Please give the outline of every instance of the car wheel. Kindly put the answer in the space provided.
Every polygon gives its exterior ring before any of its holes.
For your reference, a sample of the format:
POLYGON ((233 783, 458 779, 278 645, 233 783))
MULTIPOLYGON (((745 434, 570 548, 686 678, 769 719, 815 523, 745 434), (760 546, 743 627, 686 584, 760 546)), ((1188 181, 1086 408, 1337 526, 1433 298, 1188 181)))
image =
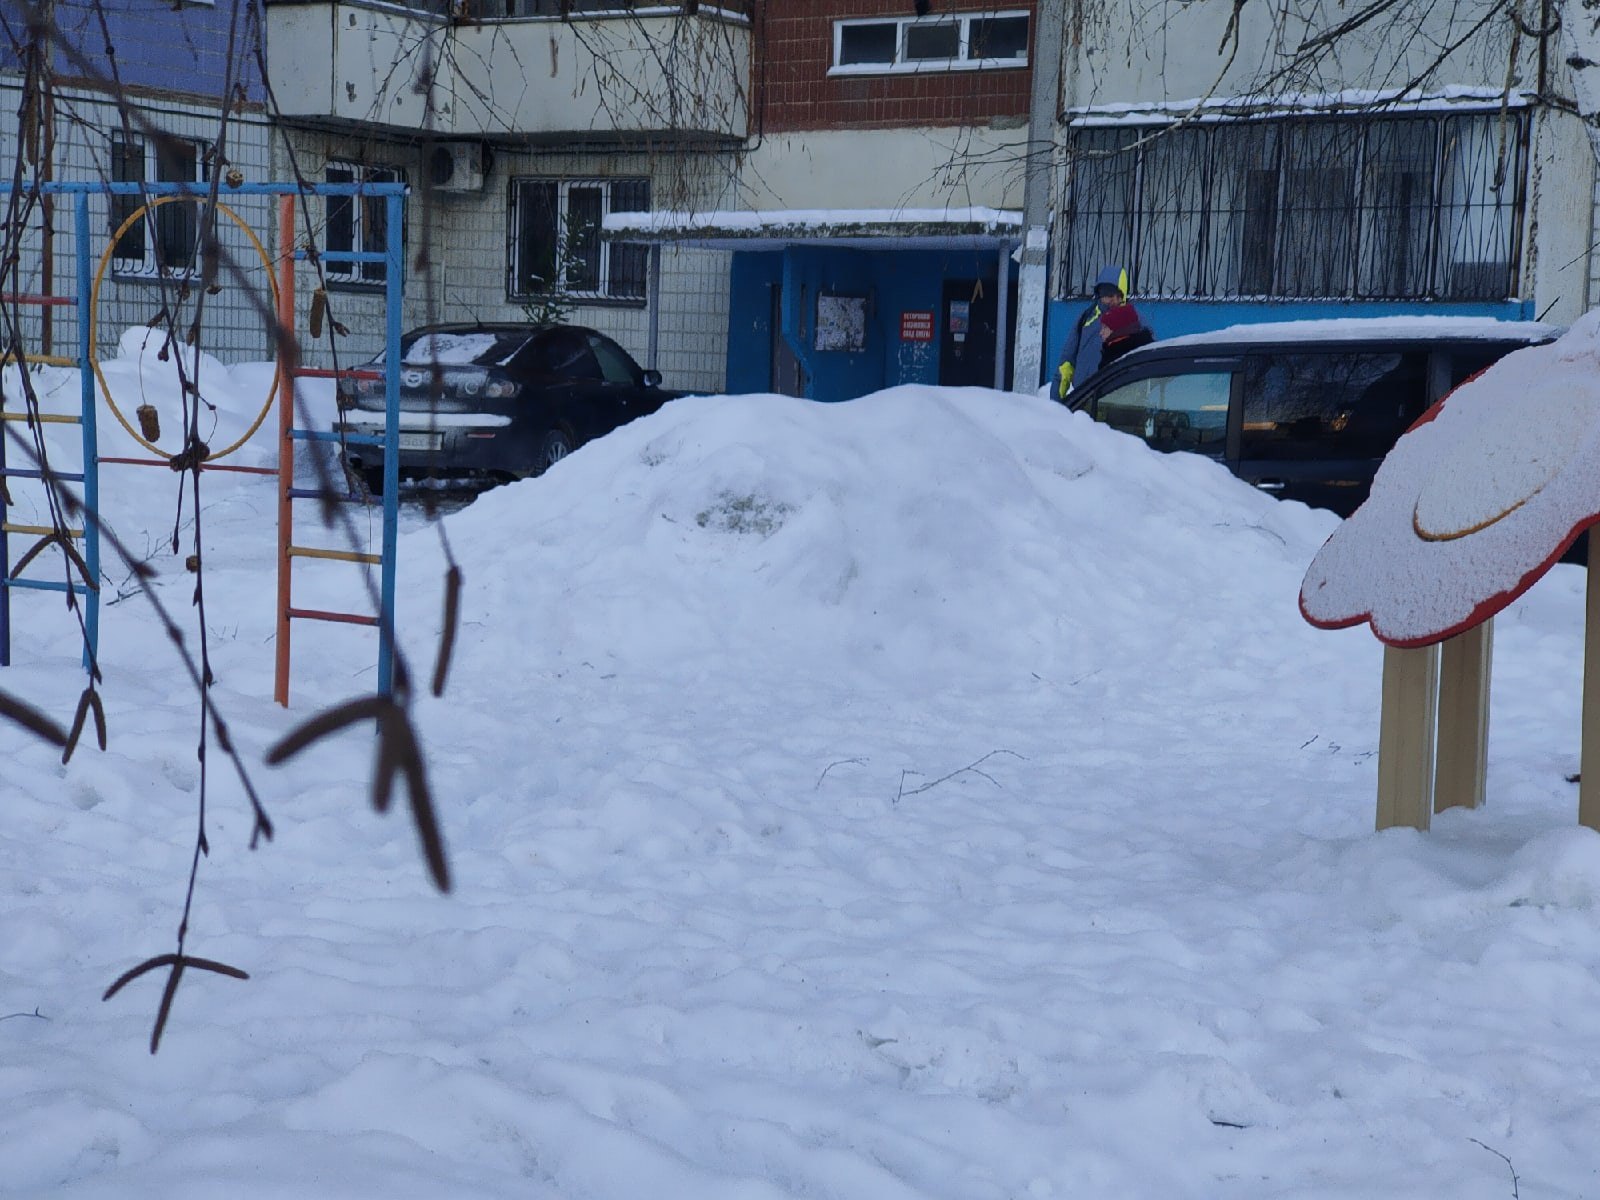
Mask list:
POLYGON ((574 448, 571 437, 564 430, 556 429, 548 432, 541 441, 535 464, 535 474, 542 474, 552 466, 570 454, 574 448))

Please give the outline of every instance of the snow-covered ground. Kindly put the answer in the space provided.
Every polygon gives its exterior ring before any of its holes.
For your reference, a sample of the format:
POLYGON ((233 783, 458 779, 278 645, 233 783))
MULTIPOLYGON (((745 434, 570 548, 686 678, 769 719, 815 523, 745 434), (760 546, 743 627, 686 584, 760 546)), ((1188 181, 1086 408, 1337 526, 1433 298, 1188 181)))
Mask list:
MULTIPOLYGON (((466 579, 456 657, 446 696, 414 703, 457 886, 447 897, 430 887, 402 802, 380 817, 367 804, 374 737, 355 728, 271 769, 261 752, 310 713, 375 685, 375 635, 350 626, 296 625, 292 707, 272 704, 274 490, 262 477, 205 477, 205 613, 220 705, 279 832, 251 853, 249 809, 220 753, 209 756, 209 834, 187 949, 252 975, 186 974, 158 1056, 147 1052, 164 972, 99 998, 124 969, 172 948, 195 831, 200 715, 151 612, 109 563, 101 642, 110 748, 60 755, 9 723, 0 726, 0 1194, 17 1197, 760 1199, 1573 1198, 1600 1194, 1593 1129, 1600 1114, 1600 840, 1575 822, 1584 573, 1561 565, 1497 620, 1488 806, 1438 815, 1432 833, 1373 832, 1381 648, 1367 630, 1315 631, 1296 611, 1299 582, 1336 519, 1259 494, 1198 457, 1165 457, 1047 401, 983 391, 903 388, 832 407, 770 396, 689 398, 579 451, 543 478, 499 489, 437 523, 409 506, 400 547, 400 641, 425 681, 440 627, 446 540, 466 579)), ((157 571, 160 595, 192 628, 194 579, 169 549, 180 480, 162 469, 105 467, 106 518, 157 571)), ((68 723, 83 683, 73 625, 58 595, 17 595, 14 659, 0 686, 68 723)), ((270 372, 206 364, 201 383, 224 431, 248 427, 270 372)), ((297 566, 297 604, 359 607, 359 567, 297 566)), ((107 368, 118 392, 161 391, 126 358, 107 368)), ((380 536, 376 515, 354 510, 363 550, 380 536)), ((267 431, 240 452, 250 464, 273 460, 267 431)), ((58 406, 75 377, 45 371, 58 406)))

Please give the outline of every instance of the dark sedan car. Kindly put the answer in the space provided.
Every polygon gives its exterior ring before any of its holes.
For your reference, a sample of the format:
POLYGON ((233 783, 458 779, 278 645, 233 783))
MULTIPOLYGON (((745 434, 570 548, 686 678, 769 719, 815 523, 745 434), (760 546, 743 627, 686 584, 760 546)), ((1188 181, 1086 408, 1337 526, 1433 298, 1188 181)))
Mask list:
MULTIPOLYGON (((411 331, 402 340, 398 474, 400 478, 492 483, 539 474, 582 444, 656 409, 679 393, 662 390, 660 372, 641 369, 617 343, 596 331, 576 326, 510 323, 439 325, 411 331)), ((340 432, 384 436, 385 384, 380 378, 345 378, 339 384, 340 432)), ((384 447, 350 442, 345 449, 346 466, 374 492, 382 491, 384 447)), ((363 368, 381 373, 385 364, 381 355, 363 368)))

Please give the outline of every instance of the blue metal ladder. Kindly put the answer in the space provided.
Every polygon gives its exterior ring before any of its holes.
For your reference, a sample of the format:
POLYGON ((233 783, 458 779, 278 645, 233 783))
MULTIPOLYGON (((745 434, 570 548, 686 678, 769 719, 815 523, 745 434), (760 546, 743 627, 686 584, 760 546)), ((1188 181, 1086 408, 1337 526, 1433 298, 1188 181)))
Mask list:
MULTIPOLYGON (((99 511, 94 379, 90 364, 90 279, 88 193, 78 190, 74 196, 74 244, 77 296, 5 294, 2 299, 7 305, 70 306, 76 309, 78 354, 74 357, 28 354, 17 345, 0 354, 0 366, 41 364, 79 369, 81 410, 76 414, 39 414, 10 406, 17 397, 0 396, 0 666, 11 665, 12 591, 21 588, 69 593, 83 607, 84 667, 93 674, 98 652, 100 538, 94 517, 99 511), (81 484, 83 509, 87 515, 80 529, 65 530, 59 525, 44 526, 12 521, 15 496, 10 496, 11 480, 30 480, 47 489, 44 470, 29 455, 25 465, 11 466, 11 424, 41 422, 79 424, 82 444, 82 470, 75 472, 48 470, 52 481, 81 484), (75 577, 75 565, 64 549, 59 558, 36 553, 51 541, 64 536, 82 544, 81 562, 85 577, 75 577), (34 561, 65 563, 63 579, 52 579, 22 574, 34 561), (13 564, 11 540, 15 535, 40 539, 13 564)), ((43 184, 39 190, 53 195, 70 190, 66 184, 43 184)), ((56 497, 45 495, 45 506, 60 512, 56 497)), ((0 197, 10 192, 10 185, 0 185, 0 197)))
MULTIPOLYGON (((291 618, 321 619, 376 627, 379 634, 378 693, 392 694, 394 667, 394 614, 398 520, 399 351, 402 314, 404 256, 402 243, 404 184, 243 183, 218 185, 219 200, 242 195, 277 196, 280 210, 280 298, 286 290, 290 301, 285 328, 293 327, 293 263, 296 258, 292 218, 294 200, 308 196, 381 196, 387 208, 387 243, 384 252, 320 250, 323 261, 386 264, 386 430, 382 438, 295 427, 292 377, 281 391, 278 591, 279 666, 274 688, 279 702, 287 704, 288 624, 291 618), (293 448, 296 441, 341 441, 384 446, 385 466, 381 554, 373 555, 346 550, 297 546, 292 543, 292 500, 323 496, 319 491, 293 488, 293 448), (294 557, 337 558, 381 566, 377 615, 328 613, 294 608, 289 602, 289 568, 294 557)), ((95 426, 96 397, 91 334, 94 291, 90 262, 90 196, 185 197, 207 202, 210 185, 183 183, 79 181, 35 184, 44 195, 71 194, 75 202, 76 298, 5 296, 6 304, 46 303, 76 306, 78 323, 78 355, 74 358, 25 355, 26 362, 75 367, 80 373, 81 415, 45 415, 42 421, 80 423, 83 430, 83 471, 74 473, 51 470, 53 480, 82 484, 85 512, 99 513, 98 454, 95 426)), ((87 581, 22 578, 14 578, 9 537, 28 533, 47 539, 60 535, 54 527, 13 524, 0 494, 0 666, 10 665, 11 589, 70 590, 84 605, 85 667, 93 671, 98 652, 100 545, 93 519, 74 535, 83 539, 87 581)), ((43 472, 33 465, 10 467, 6 455, 8 437, 0 436, 0 485, 11 479, 42 480, 43 472)), ((7 423, 29 420, 29 414, 0 406, 0 433, 7 423)), ((295 374, 314 378, 335 373, 305 368, 295 374)), ((0 200, 9 195, 13 185, 0 182, 0 200)), ((13 361, 15 354, 5 354, 0 365, 13 361)))

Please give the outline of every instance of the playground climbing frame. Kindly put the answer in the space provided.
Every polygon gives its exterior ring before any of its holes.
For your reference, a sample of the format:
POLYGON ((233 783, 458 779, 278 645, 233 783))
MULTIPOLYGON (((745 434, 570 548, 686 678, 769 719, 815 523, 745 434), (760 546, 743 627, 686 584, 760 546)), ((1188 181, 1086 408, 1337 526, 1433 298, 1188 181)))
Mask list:
MULTIPOLYGON (((162 205, 184 201, 212 204, 242 232, 265 266, 273 297, 273 314, 282 330, 295 329, 295 264, 313 253, 295 244, 295 204, 310 196, 362 196, 381 200, 387 208, 387 239, 383 251, 315 251, 324 263, 384 263, 386 311, 384 373, 388 414, 383 437, 299 426, 296 380, 354 373, 300 367, 288 339, 276 338, 278 369, 261 414, 243 439, 208 455, 199 467, 274 475, 278 486, 275 699, 288 704, 292 620, 305 619, 368 626, 378 630, 378 692, 389 695, 394 681, 394 611, 398 518, 397 475, 399 368, 403 286, 402 213, 407 188, 402 184, 219 183, 215 201, 207 184, 90 182, 23 184, 46 195, 71 195, 74 206, 75 295, 5 293, 0 299, 15 310, 28 306, 73 308, 77 315, 77 353, 71 357, 29 353, 21 346, 6 347, 0 362, 75 367, 80 375, 80 413, 43 414, 0 407, 0 430, 13 421, 72 422, 82 430, 82 471, 48 470, 51 481, 80 484, 85 511, 100 513, 98 471, 106 463, 171 466, 173 461, 126 419, 101 374, 96 353, 99 290, 119 239, 162 205), (385 479, 380 553, 299 544, 293 535, 295 500, 327 498, 322 490, 294 487, 295 446, 303 442, 359 442, 385 446, 385 479), (336 612, 294 606, 291 569, 296 558, 348 561, 379 568, 376 613, 336 612), (263 422, 275 400, 280 411, 278 468, 235 467, 216 461, 239 447, 263 422), (223 201, 239 196, 276 196, 278 209, 278 269, 255 232, 223 201), (95 423, 97 382, 109 410, 138 443, 158 457, 147 459, 101 458, 95 423), (95 271, 89 201, 94 196, 134 196, 142 202, 109 238, 95 271)), ((83 609, 84 665, 92 671, 98 656, 100 537, 93 519, 66 531, 58 500, 37 464, 12 465, 7 458, 8 437, 0 436, 0 595, 0 666, 11 665, 13 588, 66 592, 83 609), (56 517, 49 527, 11 521, 10 481, 32 481, 46 492, 45 504, 56 517), (64 580, 41 576, 44 563, 67 562, 64 580), (14 560, 11 539, 22 536, 40 539, 14 560), (59 557, 42 554, 53 542, 62 546, 59 557)), ((347 494, 337 498, 366 505, 366 495, 347 494)), ((9 196, 13 186, 0 183, 0 197, 9 196)))

